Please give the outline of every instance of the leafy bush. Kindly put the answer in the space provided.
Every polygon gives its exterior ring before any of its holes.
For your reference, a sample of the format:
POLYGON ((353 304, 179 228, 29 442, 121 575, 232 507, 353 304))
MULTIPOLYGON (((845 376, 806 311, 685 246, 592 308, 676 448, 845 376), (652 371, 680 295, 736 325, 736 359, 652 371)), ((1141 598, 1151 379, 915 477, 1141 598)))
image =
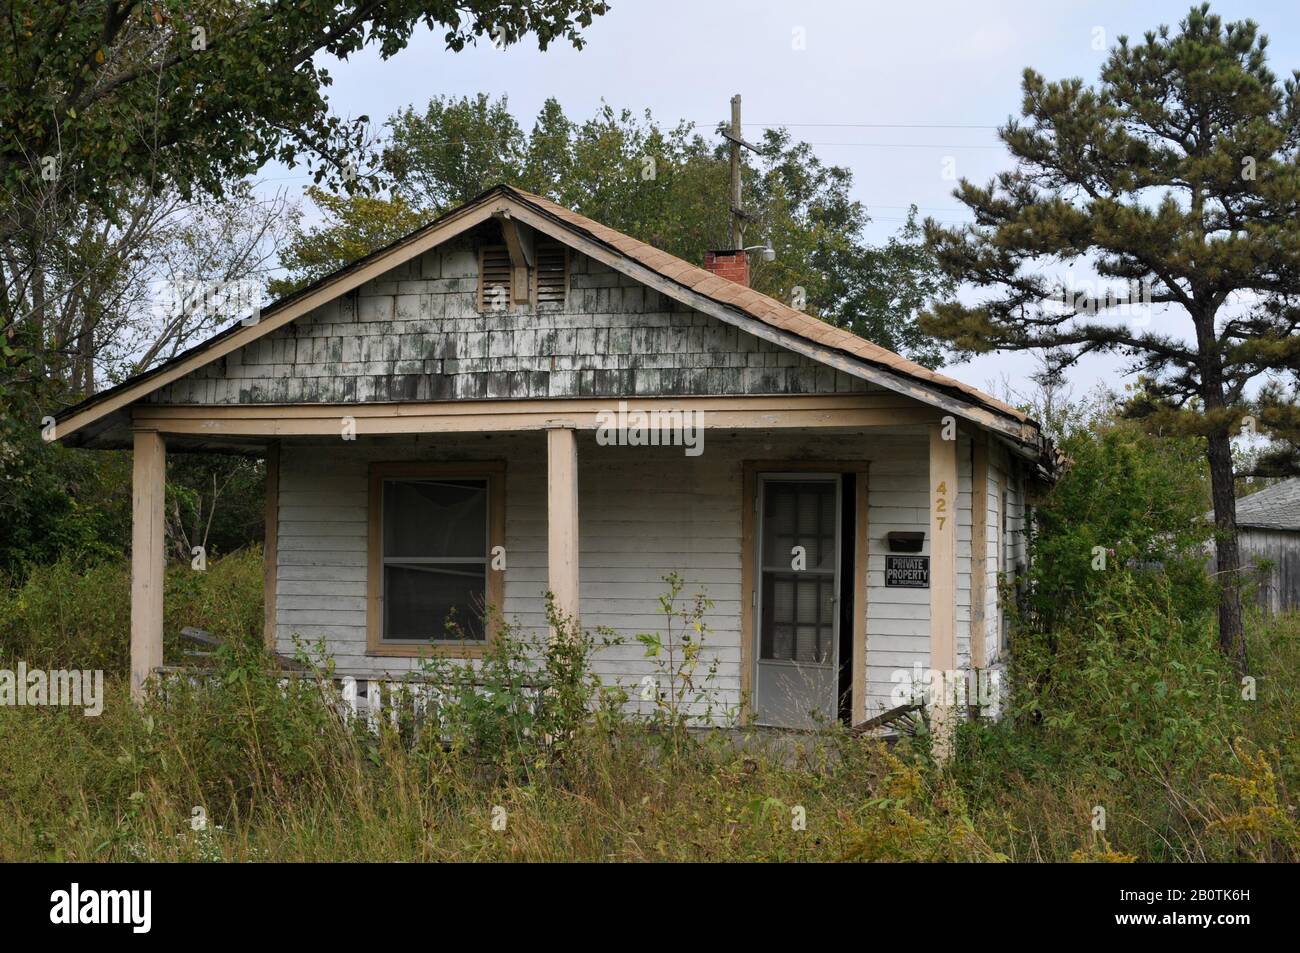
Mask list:
POLYGON ((1014 693, 1010 717, 1041 725, 1037 744, 1045 751, 1056 749, 1073 762, 1094 765, 1115 781, 1136 765, 1185 774, 1214 751, 1222 751, 1238 729, 1243 710, 1237 684, 1226 660, 1213 644, 1208 630, 1193 624, 1191 633, 1169 593, 1174 584, 1118 575, 1070 627, 1057 629, 1054 640, 1021 638, 1012 665, 1014 693))
MULTIPOLYGON (((91 452, 44 440, 38 423, 76 395, 0 394, 0 582, 18 586, 34 568, 65 561, 74 565, 89 565, 126 556, 131 533, 131 454, 127 451, 91 452)), ((264 468, 260 462, 245 457, 172 454, 168 461, 167 533, 170 552, 188 555, 190 546, 206 542, 209 556, 225 555, 262 540, 264 468)))
POLYGON ((1035 506, 1035 526, 1031 543, 1033 555, 1024 602, 1027 614, 1018 624, 1044 634, 1068 631, 1072 620, 1090 617, 1099 606, 1118 603, 1117 594, 1143 593, 1163 600, 1192 628, 1216 606, 1214 589, 1204 569, 1211 529, 1203 517, 1209 506, 1204 450, 1197 439, 1148 437, 1130 423, 1094 416, 1068 422, 1060 447, 1071 461, 1055 487, 1035 506))
POLYGON ((475 665, 442 656, 421 661, 419 679, 436 687, 429 708, 432 741, 480 761, 532 771, 562 761, 594 707, 611 712, 621 700, 608 696, 589 666, 596 638, 560 611, 549 593, 546 600, 548 631, 541 637, 532 637, 517 626, 499 619, 497 633, 475 665))
POLYGON ((119 674, 129 671, 130 601, 130 567, 125 561, 103 562, 83 568, 68 560, 34 569, 21 587, 0 593, 0 655, 9 663, 20 658, 32 666, 51 668, 67 667, 97 669, 119 674))
POLYGON ((32 566, 51 563, 62 559, 82 563, 122 557, 130 537, 131 475, 130 454, 117 452, 99 453, 71 450, 43 440, 36 424, 57 405, 46 406, 30 400, 9 401, 0 396, 0 580, 22 581, 32 566))
POLYGON ((1284 753, 1277 761, 1277 779, 1263 777, 1257 759, 1265 750, 1288 752, 1300 708, 1293 620, 1251 620, 1252 651, 1261 651, 1260 691, 1239 682, 1214 642, 1215 591, 1205 569, 1208 528, 1203 451, 1196 440, 1146 438, 1127 424, 1095 416, 1073 419, 1062 439, 1072 465, 1038 507, 1031 545, 1034 562, 1014 615, 1009 703, 1002 722, 963 725, 952 775, 966 794, 976 826, 1014 859, 1068 859, 1086 861, 1242 859, 1259 855, 1265 842, 1272 857, 1298 856, 1284 824, 1296 764, 1284 753), (1233 739, 1251 738, 1244 748, 1233 739))
MULTIPOLYGON (((129 670, 130 615, 130 564, 123 561, 105 561, 83 566, 71 558, 50 565, 35 567, 20 587, 0 592, 0 659, 25 660, 31 667, 96 669, 124 676, 129 670)), ((260 642, 262 627, 262 563, 260 546, 209 562, 205 572, 193 571, 189 565, 172 565, 167 568, 164 599, 165 625, 165 658, 171 663, 180 662, 179 631, 192 625, 224 638, 260 642)))
POLYGON ((239 641, 258 646, 262 645, 264 625, 263 596, 263 562, 261 545, 254 545, 209 562, 205 571, 195 571, 187 563, 168 566, 164 599, 165 629, 169 636, 178 636, 181 629, 189 625, 205 630, 226 641, 239 641))
MULTIPOLYGON (((1249 736, 1257 749, 1281 726, 1243 693, 1227 662, 1212 644, 1169 636, 1170 617, 1139 601, 1105 609, 1060 642, 1066 649, 1047 658, 1032 648, 1012 668, 1056 667, 1054 677, 1030 682, 1014 676, 1015 693, 1002 722, 962 725, 959 750, 950 771, 967 796, 976 827, 1014 860, 1136 858, 1153 862, 1246 859, 1247 828, 1234 826, 1229 837, 1210 822, 1250 814, 1249 806, 1232 802, 1218 778, 1238 777, 1244 769, 1232 739, 1249 736)), ((1275 819, 1286 815, 1286 786, 1280 779, 1276 788, 1252 788, 1253 806, 1273 807, 1275 819)), ((1286 755, 1278 778, 1296 777, 1295 759, 1286 755)), ((1276 826, 1252 829, 1259 837, 1273 833, 1286 842, 1276 826)), ((1294 723, 1298 712, 1293 706, 1275 717, 1294 723)), ((1300 854, 1293 845, 1273 848, 1295 860, 1300 854)))
POLYGON ((676 750, 690 726, 706 727, 734 723, 736 712, 724 711, 717 697, 718 656, 707 652, 707 642, 711 629, 705 617, 715 604, 701 591, 682 604, 678 603, 686 583, 679 573, 672 572, 662 578, 667 588, 659 598, 658 611, 664 622, 664 632, 638 633, 635 638, 645 648, 645 658, 650 659, 656 675, 647 676, 639 692, 642 700, 654 703, 649 717, 651 725, 662 730, 676 750))

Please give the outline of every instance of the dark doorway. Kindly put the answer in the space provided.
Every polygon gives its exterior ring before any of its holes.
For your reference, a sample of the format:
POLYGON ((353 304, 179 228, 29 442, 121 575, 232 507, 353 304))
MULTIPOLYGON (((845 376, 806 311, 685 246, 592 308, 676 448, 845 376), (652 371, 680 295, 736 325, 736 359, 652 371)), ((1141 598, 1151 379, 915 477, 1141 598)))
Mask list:
POLYGON ((855 560, 857 515, 856 511, 858 474, 849 472, 842 475, 841 492, 841 540, 840 555, 841 567, 838 593, 839 623, 838 720, 846 724, 851 723, 852 711, 854 612, 858 611, 855 590, 855 560))

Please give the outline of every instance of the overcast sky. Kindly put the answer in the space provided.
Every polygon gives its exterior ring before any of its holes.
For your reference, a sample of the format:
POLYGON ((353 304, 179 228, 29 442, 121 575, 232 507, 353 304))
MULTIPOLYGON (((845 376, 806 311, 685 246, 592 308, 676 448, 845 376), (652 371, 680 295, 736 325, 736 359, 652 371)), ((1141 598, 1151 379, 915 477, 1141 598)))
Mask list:
MULTIPOLYGON (((1108 49, 1122 33, 1135 37, 1163 23, 1174 26, 1189 10, 1189 2, 1100 0, 914 0, 910 2, 779 2, 775 0, 613 0, 612 10, 586 31, 587 47, 580 52, 560 44, 540 53, 531 39, 502 51, 488 46, 447 53, 437 36, 421 29, 406 50, 387 62, 368 51, 348 61, 326 63, 335 81, 328 96, 340 116, 368 115, 377 123, 407 104, 423 105, 432 95, 504 95, 526 130, 546 98, 556 97, 570 118, 589 118, 604 101, 616 108, 650 109, 659 121, 693 120, 706 134, 729 115, 729 97, 742 93, 746 138, 756 139, 764 126, 787 126, 794 137, 812 143, 821 160, 851 168, 857 195, 873 218, 868 237, 881 241, 899 226, 910 203, 943 222, 966 220, 942 172, 950 156, 958 175, 982 182, 1009 165, 1009 156, 996 140, 995 127, 1019 112, 1021 71, 1030 66, 1051 79, 1079 76, 1093 82, 1108 49)), ((1227 19, 1254 18, 1270 37, 1271 67, 1283 77, 1300 66, 1300 5, 1295 2, 1219 2, 1212 7, 1227 19)), ((949 374, 986 389, 1005 376, 1020 383, 1036 364, 1029 355, 999 355, 948 367, 949 374)), ((1098 359, 1080 367, 1071 380, 1079 396, 1099 380, 1117 385, 1118 362, 1098 359)), ((307 183, 299 170, 267 170, 267 178, 295 190, 307 183)))

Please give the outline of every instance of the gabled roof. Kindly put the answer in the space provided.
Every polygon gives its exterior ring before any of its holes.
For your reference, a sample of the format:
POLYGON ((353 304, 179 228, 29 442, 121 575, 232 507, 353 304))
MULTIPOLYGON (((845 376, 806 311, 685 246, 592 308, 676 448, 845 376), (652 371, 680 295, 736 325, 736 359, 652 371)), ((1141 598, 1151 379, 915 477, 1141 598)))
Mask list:
POLYGON ((735 307, 771 326, 790 332, 812 342, 850 354, 863 360, 938 386, 956 390, 1014 419, 1027 420, 1027 416, 1015 408, 970 386, 917 364, 844 329, 838 328, 748 287, 729 280, 581 215, 540 196, 512 188, 512 191, 562 221, 589 234, 665 277, 712 299, 735 307))
POLYGON ((1300 531, 1300 478, 1290 478, 1237 500, 1237 523, 1239 527, 1300 531))
POLYGON ((217 335, 162 364, 95 395, 55 416, 58 439, 68 438, 182 376, 252 342, 300 316, 494 216, 512 217, 691 307, 833 367, 976 422, 998 432, 1035 456, 1043 444, 1038 426, 1019 410, 966 384, 923 367, 858 336, 792 308, 775 299, 721 277, 539 196, 502 184, 389 245, 262 309, 259 322, 246 327, 236 322, 217 335))

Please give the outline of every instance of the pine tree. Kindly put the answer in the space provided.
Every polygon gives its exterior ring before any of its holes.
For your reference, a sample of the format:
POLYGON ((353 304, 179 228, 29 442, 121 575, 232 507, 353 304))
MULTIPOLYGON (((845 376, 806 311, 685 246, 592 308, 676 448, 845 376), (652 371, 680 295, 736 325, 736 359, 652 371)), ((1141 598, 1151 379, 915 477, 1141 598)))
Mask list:
POLYGON ((927 236, 944 270, 954 279, 981 286, 988 298, 977 303, 941 302, 921 317, 922 328, 952 343, 959 353, 1044 349, 1058 372, 1090 353, 1120 354, 1140 380, 1124 412, 1145 421, 1151 433, 1198 434, 1206 443, 1216 527, 1220 645, 1239 672, 1246 672, 1231 438, 1241 432, 1273 438, 1260 466, 1276 474, 1296 465, 1300 415, 1295 399, 1300 377, 1300 105, 1296 74, 1282 82, 1266 66, 1267 39, 1252 21, 1225 23, 1204 4, 1193 8, 1174 33, 1164 26, 1135 43, 1122 36, 1109 54, 1095 87, 1076 79, 1050 83, 1031 69, 1023 74, 1022 120, 1010 119, 999 135, 1018 163, 983 188, 963 180, 954 194, 974 212, 974 225, 948 229, 927 221, 927 236), (1063 270, 1087 262, 1102 284, 1123 286, 1122 293, 1080 292, 1063 270))

